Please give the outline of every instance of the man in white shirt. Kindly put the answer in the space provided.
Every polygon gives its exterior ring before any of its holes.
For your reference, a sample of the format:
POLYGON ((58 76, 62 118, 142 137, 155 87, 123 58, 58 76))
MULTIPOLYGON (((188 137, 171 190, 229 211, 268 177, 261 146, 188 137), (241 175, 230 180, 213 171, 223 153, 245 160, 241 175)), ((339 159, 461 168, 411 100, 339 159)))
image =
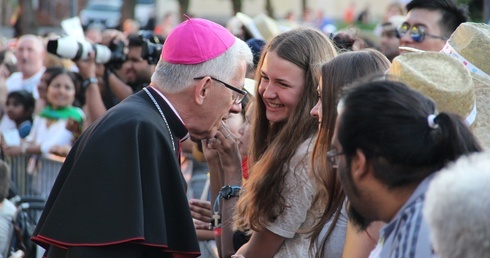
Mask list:
POLYGON ((45 52, 42 39, 34 35, 24 35, 18 40, 15 52, 15 55, 17 59, 17 65, 20 72, 13 73, 6 81, 8 93, 9 92, 22 89, 32 93, 36 100, 39 96, 37 89, 37 85, 45 69, 43 63, 45 52))
MULTIPOLYGON (((17 66, 19 71, 12 74, 9 77, 6 81, 7 89, 7 94, 13 91, 25 90, 31 93, 35 99, 39 98, 37 86, 45 69, 43 62, 45 55, 44 45, 40 37, 33 35, 24 35, 18 39, 16 46, 15 53, 17 60, 17 66)), ((11 129, 16 127, 14 122, 8 118, 5 114, 0 121, 0 131, 11 129)), ((3 105, 6 103, 0 103, 3 105)))

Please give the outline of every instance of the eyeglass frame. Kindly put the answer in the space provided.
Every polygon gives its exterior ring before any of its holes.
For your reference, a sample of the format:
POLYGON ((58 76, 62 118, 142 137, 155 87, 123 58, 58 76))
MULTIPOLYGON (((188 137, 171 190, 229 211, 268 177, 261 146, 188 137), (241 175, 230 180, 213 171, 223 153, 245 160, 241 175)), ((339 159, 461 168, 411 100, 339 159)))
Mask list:
POLYGON ((386 30, 382 31, 381 36, 382 37, 386 37, 390 39, 395 38, 397 38, 397 30, 396 28, 394 29, 386 30))
POLYGON ((234 103, 236 104, 240 104, 243 100, 247 94, 248 93, 244 90, 241 90, 233 86, 218 79, 211 76, 202 76, 193 78, 195 80, 201 80, 205 78, 206 77, 208 77, 213 80, 223 84, 224 86, 233 91, 239 94, 234 98, 234 103))
POLYGON ((417 24, 413 25, 408 24, 410 23, 404 22, 397 27, 395 31, 396 31, 396 37, 400 39, 407 33, 410 31, 410 36, 412 40, 418 43, 422 43, 425 39, 426 36, 432 38, 440 39, 443 40, 447 40, 448 38, 444 36, 439 36, 432 34, 427 33, 425 27, 425 26, 417 24), (413 35, 412 30, 415 29, 418 31, 419 37, 417 37, 421 39, 416 39, 413 35), (409 26, 403 34, 401 28, 404 26, 409 26))
POLYGON ((338 168, 339 164, 339 160, 338 156, 346 154, 343 152, 337 152, 337 150, 336 149, 332 149, 328 151, 327 150, 326 156, 327 154, 327 159, 330 163, 333 169, 334 168, 338 168))

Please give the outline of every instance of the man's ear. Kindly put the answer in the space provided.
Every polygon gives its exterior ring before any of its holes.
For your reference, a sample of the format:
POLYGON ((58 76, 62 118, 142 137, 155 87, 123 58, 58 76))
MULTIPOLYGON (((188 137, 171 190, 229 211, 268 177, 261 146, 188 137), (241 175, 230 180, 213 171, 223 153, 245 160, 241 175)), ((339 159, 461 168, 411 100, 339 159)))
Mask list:
POLYGON ((202 105, 204 102, 205 98, 207 98, 208 97, 210 93, 211 81, 212 80, 207 77, 205 77, 197 82, 197 86, 195 87, 194 98, 195 102, 199 105, 202 105))
POLYGON ((352 157, 351 162, 351 169, 354 181, 355 180, 362 179, 368 175, 369 173, 369 164, 363 152, 359 149, 357 149, 355 155, 352 157))

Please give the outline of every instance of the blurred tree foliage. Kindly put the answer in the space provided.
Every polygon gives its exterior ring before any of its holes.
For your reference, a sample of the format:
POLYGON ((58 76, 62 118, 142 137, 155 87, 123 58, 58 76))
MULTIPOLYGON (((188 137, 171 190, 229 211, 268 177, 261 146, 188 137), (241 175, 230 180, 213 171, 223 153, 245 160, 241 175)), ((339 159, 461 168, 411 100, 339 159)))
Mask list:
POLYGON ((477 22, 482 22, 483 20, 483 8, 484 0, 457 0, 456 2, 461 5, 465 5, 468 10, 470 19, 470 21, 477 22))
POLYGON ((189 11, 190 1, 191 0, 178 0, 179 6, 179 16, 178 16, 180 20, 181 20, 184 14, 189 14, 188 9, 189 11))
POLYGON ((14 23, 19 23, 15 25, 13 24, 11 25, 19 27, 14 29, 17 30, 14 34, 16 37, 21 35, 28 34, 32 34, 36 35, 38 28, 37 24, 36 17, 32 3, 32 1, 28 0, 20 0, 18 3, 18 8, 17 12, 19 12, 14 23))
POLYGON ((127 19, 134 19, 134 14, 137 0, 126 0, 124 1, 123 2, 121 20, 121 25, 122 27, 122 22, 126 20, 127 19))
POLYGON ((237 12, 241 12, 242 6, 242 0, 231 0, 233 11, 233 15, 236 15, 237 12))
POLYGON ((266 0, 265 6, 266 14, 270 17, 275 17, 274 13, 274 9, 272 5, 271 0, 266 0))

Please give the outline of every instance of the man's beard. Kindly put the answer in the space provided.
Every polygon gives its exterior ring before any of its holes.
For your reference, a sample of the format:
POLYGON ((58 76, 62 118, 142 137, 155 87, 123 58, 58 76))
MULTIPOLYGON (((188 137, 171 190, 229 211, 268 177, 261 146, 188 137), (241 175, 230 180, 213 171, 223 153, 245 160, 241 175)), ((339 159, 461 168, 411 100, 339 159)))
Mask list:
POLYGON ((352 205, 350 202, 348 209, 348 217, 350 222, 356 227, 358 231, 364 231, 368 228, 372 221, 372 220, 367 219, 360 214, 352 205))
MULTIPOLYGON (((353 178, 347 174, 350 173, 350 163, 349 161, 345 164, 339 166, 338 171, 341 182, 343 181, 342 186, 347 195, 348 199, 349 199, 349 196, 354 197, 359 200, 361 195, 359 190, 354 183, 353 178), (350 195, 346 193, 350 191, 350 195)), ((353 202, 349 200, 348 211, 347 210, 349 220, 359 232, 367 229, 370 224, 371 224, 372 220, 366 219, 357 209, 353 207, 352 203, 353 202)))

